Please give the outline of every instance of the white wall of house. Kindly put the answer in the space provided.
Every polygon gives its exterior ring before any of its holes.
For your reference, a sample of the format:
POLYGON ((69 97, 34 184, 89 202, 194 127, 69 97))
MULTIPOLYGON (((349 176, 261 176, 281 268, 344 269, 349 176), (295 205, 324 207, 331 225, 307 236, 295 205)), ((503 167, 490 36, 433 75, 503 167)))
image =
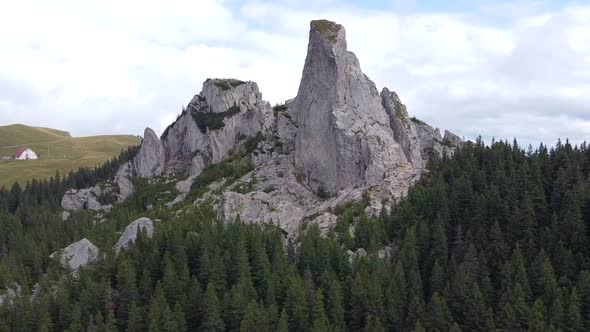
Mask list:
POLYGON ((37 155, 34 151, 30 149, 27 149, 17 158, 14 159, 21 160, 25 160, 38 159, 38 157, 37 155))

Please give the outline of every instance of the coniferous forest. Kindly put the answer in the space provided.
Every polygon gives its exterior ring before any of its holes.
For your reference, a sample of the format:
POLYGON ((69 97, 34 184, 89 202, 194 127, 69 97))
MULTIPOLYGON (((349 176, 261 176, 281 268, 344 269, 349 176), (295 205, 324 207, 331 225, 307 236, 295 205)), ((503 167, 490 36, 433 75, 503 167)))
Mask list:
POLYGON ((0 289, 5 289, 15 282, 23 288, 20 296, 0 308, 0 331, 494 331, 590 331, 590 244, 587 227, 590 222, 590 146, 558 142, 554 147, 522 148, 515 143, 495 142, 487 146, 481 140, 467 144, 452 157, 429 165, 429 171, 400 203, 376 218, 365 215, 365 201, 337 208, 338 226, 325 238, 317 226, 309 226, 297 241, 285 241, 279 229, 239 223, 222 224, 210 206, 186 207, 184 213, 174 213, 162 207, 145 212, 141 194, 114 208, 105 223, 94 223, 91 215, 82 213, 62 222, 58 202, 66 188, 90 185, 112 177, 120 162, 129 159, 130 151, 102 169, 80 171, 69 176, 0 191, 0 289), (159 220, 152 239, 140 235, 133 248, 118 255, 106 249, 100 261, 74 278, 48 257, 50 253, 86 236, 101 248, 112 248, 120 232, 134 217, 147 216, 159 220), (392 255, 378 255, 386 247, 392 255))

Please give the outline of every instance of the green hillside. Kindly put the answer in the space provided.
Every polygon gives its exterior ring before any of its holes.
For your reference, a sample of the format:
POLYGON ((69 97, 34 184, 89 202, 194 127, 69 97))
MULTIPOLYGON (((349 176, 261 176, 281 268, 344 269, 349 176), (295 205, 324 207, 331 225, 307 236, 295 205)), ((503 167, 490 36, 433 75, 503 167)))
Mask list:
POLYGON ((67 132, 54 129, 28 126, 17 124, 6 126, 0 126, 0 156, 13 156, 18 149, 22 147, 30 148, 37 153, 40 159, 24 161, 4 160, 0 161, 0 186, 9 186, 16 181, 22 184, 33 178, 46 178, 55 174, 57 169, 62 174, 80 167, 92 167, 117 155, 121 150, 133 145, 137 145, 141 142, 137 136, 125 135, 112 135, 81 137, 73 137, 67 132))

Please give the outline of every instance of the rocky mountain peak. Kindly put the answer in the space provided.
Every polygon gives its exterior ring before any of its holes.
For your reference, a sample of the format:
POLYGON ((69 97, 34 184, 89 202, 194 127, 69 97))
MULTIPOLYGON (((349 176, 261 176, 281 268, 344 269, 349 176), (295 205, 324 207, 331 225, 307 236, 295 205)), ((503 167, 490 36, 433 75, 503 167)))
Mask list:
POLYGON ((159 138, 151 128, 146 128, 144 132, 143 142, 136 156, 133 161, 133 165, 137 176, 142 177, 147 177, 160 176, 164 170, 164 150, 161 142, 159 138))
MULTIPOLYGON (((342 25, 326 20, 311 21, 308 48, 297 96, 284 104, 273 107, 264 100, 255 82, 227 78, 206 79, 200 92, 193 97, 176 120, 167 128, 159 140, 151 129, 146 129, 142 146, 135 157, 120 168, 115 179, 119 188, 119 202, 135 191, 130 177, 169 177, 163 181, 174 181, 172 176, 187 177, 177 183, 177 187, 185 188, 175 200, 164 204, 169 209, 189 196, 193 182, 210 165, 220 163, 220 170, 239 160, 239 178, 234 174, 229 178, 216 178, 208 185, 209 191, 192 203, 197 204, 205 197, 211 199, 219 216, 229 223, 239 217, 244 223, 276 224, 290 237, 297 236, 300 229, 309 223, 318 223, 323 233, 333 226, 337 217, 333 212, 337 206, 361 199, 365 193, 370 199, 369 213, 378 213, 407 194, 408 189, 420 176, 427 161, 452 154, 463 140, 448 131, 442 138, 440 131, 409 115, 406 107, 395 92, 385 88, 379 93, 376 86, 362 71, 357 57, 347 49, 346 32, 342 25)), ((217 177, 209 172, 204 178, 217 177)))
POLYGON ((344 28, 336 23, 322 20, 311 22, 308 51, 297 96, 292 103, 297 115, 299 127, 295 141, 295 163, 307 176, 308 185, 315 189, 336 192, 350 186, 359 186, 376 183, 383 179, 387 170, 398 164, 407 162, 405 156, 394 139, 389 117, 382 105, 382 101, 374 83, 364 74, 354 53, 347 51, 344 28))
POLYGON ((314 20, 310 22, 309 48, 323 47, 332 49, 336 51, 346 51, 347 47, 346 40, 346 35, 345 28, 341 25, 328 20, 314 20))
POLYGON ((209 79, 204 82, 201 93, 195 96, 189 105, 204 105, 201 103, 195 104, 196 101, 206 101, 206 107, 202 108, 195 107, 193 111, 207 112, 222 113, 236 107, 244 107, 246 108, 254 106, 262 97, 259 91, 258 86, 255 82, 247 81, 243 81, 236 79, 217 79, 209 79))

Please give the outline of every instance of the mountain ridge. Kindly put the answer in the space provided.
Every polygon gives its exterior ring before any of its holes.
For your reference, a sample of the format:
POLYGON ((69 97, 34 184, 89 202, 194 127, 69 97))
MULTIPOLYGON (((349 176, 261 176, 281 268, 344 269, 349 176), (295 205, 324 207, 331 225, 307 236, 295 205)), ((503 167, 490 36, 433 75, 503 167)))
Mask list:
MULTIPOLYGON (((194 96, 180 115, 159 138, 150 128, 146 128, 143 143, 136 156, 121 167, 115 179, 119 189, 118 201, 122 202, 134 192, 133 179, 137 177, 167 182, 173 177, 182 177, 184 188, 190 187, 210 167, 221 167, 226 160, 243 159, 239 178, 230 180, 216 177, 203 196, 211 198, 220 217, 228 223, 238 218, 247 223, 277 224, 290 237, 296 237, 302 227, 311 223, 323 224, 326 231, 334 226, 335 216, 332 212, 338 205, 361 200, 365 194, 371 202, 366 209, 374 214, 386 209, 407 194, 409 187, 418 180, 428 161, 441 159, 463 144, 461 139, 448 131, 442 137, 439 130, 409 117, 406 108, 395 93, 385 87, 380 94, 375 84, 362 71, 357 57, 347 49, 345 27, 333 22, 321 20, 310 22, 308 50, 297 96, 280 106, 272 107, 264 100, 256 82, 231 79, 206 79, 200 93, 194 96)), ((180 193, 174 201, 165 204, 171 207, 188 197, 199 200, 188 189, 180 193)), ((64 197, 64 202, 78 198, 64 197)))

